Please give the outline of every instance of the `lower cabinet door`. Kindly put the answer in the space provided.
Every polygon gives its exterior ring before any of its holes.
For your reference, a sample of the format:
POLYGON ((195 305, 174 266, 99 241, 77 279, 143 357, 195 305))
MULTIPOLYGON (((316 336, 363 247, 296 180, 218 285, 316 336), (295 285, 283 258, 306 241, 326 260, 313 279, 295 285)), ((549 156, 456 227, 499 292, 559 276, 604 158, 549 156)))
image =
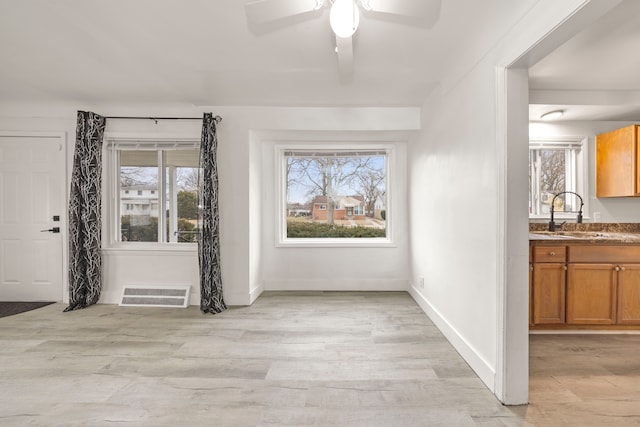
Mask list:
POLYGON ((566 266, 564 263, 534 263, 533 280, 533 301, 532 320, 533 324, 561 324, 565 323, 565 298, 566 266))
POLYGON ((618 273, 618 323, 623 324, 637 325, 640 324, 640 264, 627 264, 620 265, 618 273))
POLYGON ((614 264, 569 264, 567 275, 567 297, 566 320, 568 324, 616 324, 617 299, 616 280, 617 273, 614 264))

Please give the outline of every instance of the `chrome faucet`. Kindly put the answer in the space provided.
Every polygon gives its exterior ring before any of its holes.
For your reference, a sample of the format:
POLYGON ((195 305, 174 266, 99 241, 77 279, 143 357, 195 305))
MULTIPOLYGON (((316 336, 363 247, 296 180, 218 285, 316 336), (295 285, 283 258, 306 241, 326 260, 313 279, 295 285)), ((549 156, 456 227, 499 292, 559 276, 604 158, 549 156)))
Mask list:
POLYGON ((570 191, 566 191, 555 194, 551 204, 550 215, 551 215, 548 230, 554 233, 556 226, 554 219, 554 207, 556 198, 563 194, 573 194, 580 199, 580 205, 577 217, 577 223, 582 223, 583 218, 583 214, 582 209, 584 204, 582 197, 578 194, 574 192, 570 191))

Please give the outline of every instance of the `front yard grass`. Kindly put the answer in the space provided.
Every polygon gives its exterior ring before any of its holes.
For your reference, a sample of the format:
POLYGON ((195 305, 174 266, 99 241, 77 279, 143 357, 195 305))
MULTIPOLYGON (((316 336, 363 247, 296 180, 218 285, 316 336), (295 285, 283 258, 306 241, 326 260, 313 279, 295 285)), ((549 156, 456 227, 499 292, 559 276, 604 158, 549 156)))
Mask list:
POLYGON ((375 238, 386 237, 386 229, 361 226, 349 227, 331 224, 306 221, 292 220, 288 219, 287 224, 287 238, 375 238))

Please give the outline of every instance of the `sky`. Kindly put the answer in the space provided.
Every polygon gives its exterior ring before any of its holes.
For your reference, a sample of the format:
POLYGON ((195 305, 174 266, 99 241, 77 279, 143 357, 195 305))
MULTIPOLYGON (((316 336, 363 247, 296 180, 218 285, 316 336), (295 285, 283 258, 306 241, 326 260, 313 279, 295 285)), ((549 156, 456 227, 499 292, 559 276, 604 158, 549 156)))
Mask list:
MULTIPOLYGON (((322 174, 321 169, 317 166, 321 162, 326 162, 330 157, 320 157, 318 163, 307 169, 313 180, 301 173, 299 168, 295 167, 301 163, 296 163, 294 160, 291 174, 296 182, 289 184, 287 190, 287 203, 297 203, 304 204, 308 202, 315 196, 321 194, 320 190, 313 182, 322 182, 322 174)), ((385 171, 385 155, 372 156, 356 158, 334 157, 337 159, 336 164, 342 164, 341 168, 334 165, 331 169, 333 176, 348 176, 354 171, 356 162, 368 159, 368 170, 385 171)), ((356 180, 352 179, 344 181, 340 187, 334 179, 334 194, 337 196, 342 196, 359 194, 360 189, 356 180)), ((299 159, 300 158, 290 157, 286 160, 292 165, 292 159, 299 159)))

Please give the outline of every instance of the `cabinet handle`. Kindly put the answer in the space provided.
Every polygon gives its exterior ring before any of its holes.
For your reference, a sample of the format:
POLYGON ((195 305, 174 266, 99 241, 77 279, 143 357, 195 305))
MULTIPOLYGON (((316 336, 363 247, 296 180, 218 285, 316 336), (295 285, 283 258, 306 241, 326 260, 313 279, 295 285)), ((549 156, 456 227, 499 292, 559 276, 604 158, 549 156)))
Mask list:
POLYGON ((556 255, 555 252, 552 251, 548 254, 551 256, 555 256, 556 255))
POLYGON ((620 271, 620 267, 618 266, 616 266, 615 269, 616 271, 620 271))
POLYGON ((565 266, 563 266, 563 270, 566 271, 568 270, 568 268, 565 264, 565 266))
POLYGON ((620 271, 625 271, 625 267, 620 267, 620 271))

